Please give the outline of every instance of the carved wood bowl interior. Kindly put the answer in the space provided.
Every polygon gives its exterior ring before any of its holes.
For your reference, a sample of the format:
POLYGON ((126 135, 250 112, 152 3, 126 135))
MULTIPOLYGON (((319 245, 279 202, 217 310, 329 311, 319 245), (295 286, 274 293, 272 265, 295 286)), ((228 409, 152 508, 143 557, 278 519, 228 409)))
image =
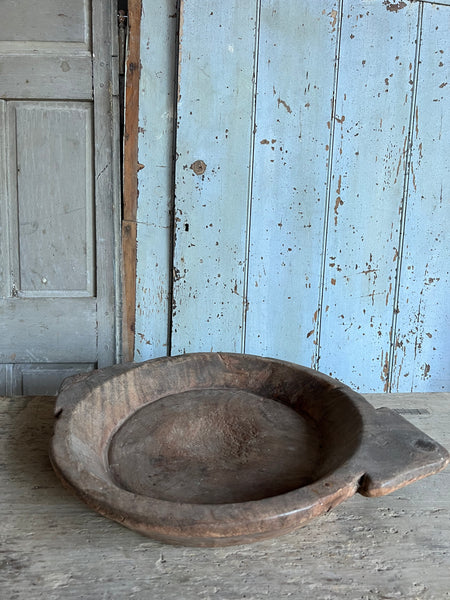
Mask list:
POLYGON ((55 430, 50 453, 53 466, 61 479, 87 503, 102 514, 151 537, 171 543, 212 546, 247 542, 278 535, 296 528, 358 492, 368 495, 382 495, 445 467, 449 458, 445 449, 388 408, 376 410, 359 395, 337 381, 313 370, 277 360, 240 354, 204 353, 152 360, 141 364, 120 365, 65 380, 57 401, 55 430))

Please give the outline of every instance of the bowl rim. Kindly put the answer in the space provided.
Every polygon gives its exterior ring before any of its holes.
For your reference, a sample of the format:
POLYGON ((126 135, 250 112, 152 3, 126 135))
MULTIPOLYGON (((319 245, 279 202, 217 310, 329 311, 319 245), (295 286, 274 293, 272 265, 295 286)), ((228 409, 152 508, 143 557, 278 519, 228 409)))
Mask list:
POLYGON ((358 460, 359 441, 352 455, 333 471, 302 487, 285 493, 257 500, 222 504, 204 504, 177 502, 137 494, 123 489, 112 478, 108 479, 92 472, 72 454, 69 442, 70 423, 74 408, 108 379, 120 377, 130 371, 160 365, 169 361, 175 365, 191 361, 202 361, 214 355, 222 360, 238 357, 240 361, 248 359, 294 369, 300 374, 308 376, 345 396, 357 410, 361 419, 363 437, 365 422, 374 410, 361 396, 339 381, 315 370, 285 361, 248 354, 230 353, 209 353, 199 352, 104 368, 72 381, 64 381, 55 408, 57 418, 50 448, 50 456, 53 467, 61 480, 88 504, 100 513, 148 535, 165 539, 172 537, 176 539, 196 537, 223 538, 235 535, 237 525, 241 530, 243 525, 252 539, 262 532, 274 531, 278 534, 283 528, 288 530, 328 510, 351 496, 357 491, 365 470, 358 460))

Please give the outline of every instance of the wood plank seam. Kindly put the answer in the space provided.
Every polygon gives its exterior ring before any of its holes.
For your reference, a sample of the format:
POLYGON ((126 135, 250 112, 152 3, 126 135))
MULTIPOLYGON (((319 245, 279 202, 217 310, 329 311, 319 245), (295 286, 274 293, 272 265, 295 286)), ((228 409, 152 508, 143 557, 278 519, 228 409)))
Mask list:
POLYGON ((139 168, 138 161, 138 129, 139 107, 139 83, 141 67, 140 62, 140 25, 142 10, 142 0, 129 0, 128 11, 128 49, 126 61, 125 116, 123 172, 123 198, 122 247, 123 269, 123 357, 124 361, 133 361, 134 353, 135 309, 136 299, 136 219, 138 196, 138 186, 137 173, 139 168))
POLYGON ((258 65, 260 50, 260 33, 261 11, 261 0, 258 0, 256 4, 255 19, 255 41, 254 52, 253 75, 253 81, 251 127, 251 133, 252 137, 249 152, 249 170, 246 225, 245 256, 243 283, 243 294, 241 340, 241 352, 245 353, 248 301, 249 273, 251 233, 251 220, 253 193, 254 171, 255 138, 257 125, 256 120, 256 116, 258 89, 258 65))
POLYGON ((168 356, 172 355, 172 332, 173 314, 175 306, 174 291, 174 272, 173 268, 174 262, 174 253, 176 237, 175 206, 176 174, 175 162, 176 158, 177 137, 178 127, 178 104, 180 92, 180 69, 181 53, 180 42, 182 33, 184 4, 183 0, 176 0, 176 22, 175 45, 176 49, 174 59, 174 75, 173 88, 174 108, 173 121, 172 144, 174 159, 174 166, 171 173, 171 196, 170 200, 171 228, 169 234, 169 267, 167 273, 168 282, 167 303, 168 308, 167 313, 167 330, 166 347, 168 356))
POLYGON ((332 107, 331 108, 328 158, 327 171, 327 179, 325 193, 324 219, 323 228, 323 239, 321 252, 320 281, 318 298, 317 317, 315 339, 315 351, 312 357, 312 367, 318 370, 320 362, 321 339, 321 335, 323 308, 323 301, 325 282, 325 276, 327 267, 328 235, 330 216, 332 186, 333 170, 333 162, 335 139, 336 104, 338 95, 339 75, 341 44, 342 25, 343 15, 343 4, 344 0, 339 0, 337 10, 336 35, 335 56, 332 107))
POLYGON ((391 392, 393 383, 392 379, 394 371, 396 353, 397 349, 397 317, 399 310, 400 302, 401 280, 407 212, 408 199, 411 171, 411 163, 414 131, 416 120, 416 112, 420 62, 420 56, 422 36, 423 16, 423 2, 419 2, 417 22, 416 47, 412 86, 411 93, 411 100, 407 144, 404 159, 404 172, 403 195, 401 206, 401 211, 399 229, 399 236, 396 273, 394 285, 394 294, 392 318, 390 337, 390 344, 388 368, 384 389, 385 392, 391 392))

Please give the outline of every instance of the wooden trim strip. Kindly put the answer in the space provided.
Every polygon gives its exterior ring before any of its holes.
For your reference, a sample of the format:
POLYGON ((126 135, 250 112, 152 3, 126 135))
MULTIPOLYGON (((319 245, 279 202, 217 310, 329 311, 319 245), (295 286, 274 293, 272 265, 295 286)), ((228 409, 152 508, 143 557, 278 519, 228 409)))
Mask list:
POLYGON ((126 63, 125 114, 123 173, 123 212, 122 235, 123 277, 123 361, 132 361, 134 357, 135 333, 136 275, 136 224, 138 189, 137 173, 138 169, 138 130, 139 108, 139 83, 141 67, 140 58, 140 29, 142 9, 142 0, 129 0, 128 7, 128 49, 126 63))

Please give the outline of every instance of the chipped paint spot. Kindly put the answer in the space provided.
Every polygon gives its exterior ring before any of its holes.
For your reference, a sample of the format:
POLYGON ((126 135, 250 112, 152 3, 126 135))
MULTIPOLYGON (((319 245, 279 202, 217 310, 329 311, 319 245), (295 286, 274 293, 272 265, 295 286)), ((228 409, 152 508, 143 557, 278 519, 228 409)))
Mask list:
POLYGON ((406 7, 407 5, 405 2, 401 1, 396 3, 392 2, 389 0, 384 0, 383 3, 386 7, 386 9, 390 12, 396 12, 396 13, 400 10, 406 7))
POLYGON ((338 212, 338 208, 344 204, 340 196, 338 196, 335 203, 334 210, 336 216, 335 217, 335 226, 337 226, 337 220, 338 212))
POLYGON ((283 105, 286 109, 288 113, 292 113, 291 107, 283 100, 282 100, 279 96, 277 101, 278 103, 278 107, 281 105, 283 105))
POLYGON ((330 24, 332 28, 332 32, 334 32, 336 28, 337 18, 338 12, 334 9, 327 15, 332 18, 331 19, 330 24))

